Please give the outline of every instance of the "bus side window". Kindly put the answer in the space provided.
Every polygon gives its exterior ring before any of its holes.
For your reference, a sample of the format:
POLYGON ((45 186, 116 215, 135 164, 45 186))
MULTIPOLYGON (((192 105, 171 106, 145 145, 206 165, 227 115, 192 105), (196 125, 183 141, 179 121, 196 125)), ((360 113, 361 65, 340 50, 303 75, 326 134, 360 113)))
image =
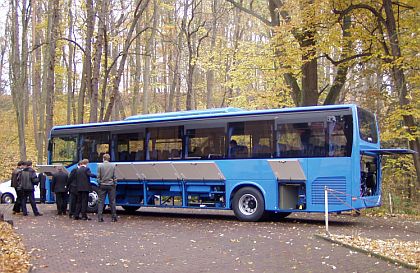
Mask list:
POLYGON ((187 129, 186 132, 187 136, 186 139, 188 148, 188 152, 185 159, 190 159, 194 160, 199 159, 210 159, 223 158, 225 149, 225 128, 221 127, 214 128, 207 128, 187 129))
POLYGON ((99 132, 97 133, 91 133, 83 134, 81 138, 81 146, 82 158, 86 158, 93 162, 98 162, 103 160, 100 156, 106 153, 109 153, 110 141, 109 133, 105 132, 99 132))
POLYGON ((230 158, 271 158, 274 153, 273 144, 273 132, 274 122, 271 120, 263 120, 259 121, 237 122, 229 124, 230 149, 228 154, 230 158))

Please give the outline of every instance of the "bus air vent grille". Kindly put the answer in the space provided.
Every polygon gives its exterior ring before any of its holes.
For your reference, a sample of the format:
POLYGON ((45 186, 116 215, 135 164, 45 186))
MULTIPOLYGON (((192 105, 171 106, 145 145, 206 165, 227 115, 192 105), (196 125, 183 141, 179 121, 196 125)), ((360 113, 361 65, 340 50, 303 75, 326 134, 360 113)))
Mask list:
POLYGON ((315 179, 312 183, 311 191, 312 199, 312 204, 316 205, 320 204, 324 204, 325 200, 324 190, 325 186, 337 192, 333 192, 335 194, 329 193, 329 204, 334 205, 343 205, 346 200, 346 194, 345 196, 346 188, 346 178, 342 176, 335 177, 319 177, 315 179))

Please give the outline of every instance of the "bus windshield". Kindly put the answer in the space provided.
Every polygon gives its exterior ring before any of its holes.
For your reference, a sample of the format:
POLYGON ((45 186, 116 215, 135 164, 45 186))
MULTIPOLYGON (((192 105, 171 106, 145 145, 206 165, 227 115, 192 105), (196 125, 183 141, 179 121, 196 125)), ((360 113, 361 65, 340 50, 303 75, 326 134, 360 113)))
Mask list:
POLYGON ((365 110, 358 107, 357 109, 360 132, 360 136, 362 140, 373 143, 377 143, 378 141, 377 129, 376 124, 375 116, 371 113, 365 110))
POLYGON ((52 139, 51 163, 52 164, 60 163, 64 165, 69 165, 73 163, 77 162, 77 136, 59 136, 52 139))

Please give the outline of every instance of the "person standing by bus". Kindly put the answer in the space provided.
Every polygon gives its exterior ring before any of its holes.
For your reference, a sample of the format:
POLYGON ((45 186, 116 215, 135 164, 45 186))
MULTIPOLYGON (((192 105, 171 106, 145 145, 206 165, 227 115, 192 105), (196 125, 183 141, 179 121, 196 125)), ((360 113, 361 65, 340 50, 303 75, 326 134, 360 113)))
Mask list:
POLYGON ((67 190, 68 178, 67 174, 63 172, 63 167, 59 166, 61 167, 57 167, 58 171, 52 175, 51 191, 55 193, 57 209, 57 215, 66 215, 67 207, 67 190))
POLYGON ((117 222, 116 207, 116 188, 115 165, 112 163, 110 163, 110 154, 103 154, 103 163, 99 165, 98 170, 99 195, 98 218, 99 223, 104 221, 102 216, 106 194, 108 196, 111 208, 112 218, 112 222, 117 222))
POLYGON ((38 176, 40 192, 40 202, 44 204, 45 204, 46 200, 46 184, 45 186, 46 181, 46 177, 44 173, 39 173, 38 176))
POLYGON ((78 201, 78 194, 76 177, 76 173, 81 164, 81 160, 77 166, 70 173, 67 182, 67 188, 69 192, 69 218, 71 218, 75 216, 76 208, 78 201))
POLYGON ((11 178, 11 186, 15 189, 17 197, 16 198, 15 203, 13 207, 13 214, 16 214, 21 212, 21 205, 22 195, 23 193, 21 185, 17 179, 19 174, 23 169, 23 161, 19 161, 17 164, 17 167, 13 170, 11 178))
POLYGON ((34 214, 36 216, 41 216, 43 215, 39 212, 35 202, 34 191, 34 185, 38 184, 38 179, 35 171, 32 167, 32 161, 28 161, 24 163, 24 169, 19 173, 18 178, 18 183, 20 183, 22 187, 23 193, 21 202, 22 206, 22 211, 24 216, 28 215, 26 204, 27 199, 28 197, 34 214))
POLYGON ((91 190, 90 177, 94 178, 98 177, 90 171, 90 170, 87 166, 90 160, 86 159, 82 159, 80 167, 76 170, 76 179, 78 195, 78 201, 76 206, 76 210, 74 218, 76 220, 91 220, 87 215, 87 210, 89 193, 91 190), (81 213, 81 218, 79 217, 81 213))

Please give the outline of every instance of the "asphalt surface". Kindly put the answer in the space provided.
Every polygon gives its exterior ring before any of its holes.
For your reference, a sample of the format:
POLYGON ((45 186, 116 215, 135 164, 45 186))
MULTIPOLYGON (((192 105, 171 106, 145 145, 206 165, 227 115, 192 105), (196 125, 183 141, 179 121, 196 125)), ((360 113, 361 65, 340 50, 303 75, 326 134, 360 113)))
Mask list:
MULTIPOLYGON (((104 215, 105 222, 99 224, 95 215, 90 215, 92 221, 74 221, 65 216, 57 216, 54 205, 37 205, 44 215, 40 217, 16 215, 11 215, 11 206, 5 205, 0 206, 7 219, 13 219, 16 232, 20 234, 27 249, 31 254, 32 273, 90 272, 253 272, 413 272, 397 265, 315 238, 313 234, 321 234, 325 232, 323 214, 293 214, 284 220, 252 223, 238 221, 230 211, 166 209, 154 208, 143 208, 132 214, 125 213, 122 209, 118 211, 118 222, 112 224, 109 212, 104 215)), ((410 221, 399 218, 375 218, 363 216, 355 217, 348 214, 343 215, 330 215, 330 232, 335 234, 356 235, 377 239, 420 240, 420 222, 410 221)))

